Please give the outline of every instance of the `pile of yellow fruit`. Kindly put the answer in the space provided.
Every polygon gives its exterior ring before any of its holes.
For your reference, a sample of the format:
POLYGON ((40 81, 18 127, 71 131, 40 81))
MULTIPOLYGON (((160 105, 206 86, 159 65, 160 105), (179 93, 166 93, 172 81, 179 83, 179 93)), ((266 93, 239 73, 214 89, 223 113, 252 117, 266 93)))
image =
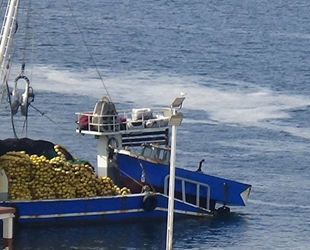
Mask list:
MULTIPOLYGON (((10 200, 26 200, 49 199, 56 199, 79 198, 99 196, 124 195, 129 194, 130 190, 125 187, 121 189, 108 177, 101 177, 96 174, 91 166, 87 164, 79 162, 67 162, 58 151, 58 156, 49 160, 45 156, 29 155, 23 152, 10 152, 0 157, 0 170, 2 167, 5 171, 8 179, 8 191, 10 200)), ((57 153, 57 148, 54 149, 57 153)))

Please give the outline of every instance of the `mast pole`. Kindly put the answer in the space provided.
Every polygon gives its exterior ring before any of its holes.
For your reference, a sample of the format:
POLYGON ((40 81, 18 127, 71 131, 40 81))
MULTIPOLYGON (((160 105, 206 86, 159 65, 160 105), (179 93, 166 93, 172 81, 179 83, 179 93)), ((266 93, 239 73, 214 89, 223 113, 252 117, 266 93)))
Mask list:
POLYGON ((10 0, 8 4, 6 14, 4 18, 1 35, 0 54, 0 62, 2 69, 3 67, 3 62, 5 57, 7 57, 7 53, 6 52, 10 49, 9 44, 10 46, 10 40, 14 23, 17 10, 19 2, 19 0, 10 0))
POLYGON ((8 77, 6 72, 9 70, 6 66, 10 51, 15 31, 14 28, 14 24, 16 24, 16 20, 19 4, 19 0, 9 0, 8 3, 4 17, 1 30, 0 55, 0 78, 1 76, 0 83, 0 105, 1 107, 3 93, 4 91, 4 87, 3 87, 6 82, 8 77))
POLYGON ((176 98, 174 102, 172 103, 171 107, 172 113, 171 117, 169 121, 169 125, 172 127, 171 134, 171 148, 170 165, 169 188, 168 211, 167 225, 166 244, 166 250, 172 250, 173 248, 173 230, 174 208, 174 203, 175 181, 175 172, 176 150, 176 142, 177 128, 181 123, 183 119, 183 117, 182 113, 176 111, 177 106, 180 110, 185 97, 180 97, 182 98, 176 98))
POLYGON ((169 188, 168 212, 167 225, 167 235, 166 246, 166 250, 172 250, 173 240, 173 229, 174 209, 174 200, 175 180, 175 169, 176 149, 176 133, 177 129, 176 126, 172 126, 171 145, 171 150, 170 167, 169 188))

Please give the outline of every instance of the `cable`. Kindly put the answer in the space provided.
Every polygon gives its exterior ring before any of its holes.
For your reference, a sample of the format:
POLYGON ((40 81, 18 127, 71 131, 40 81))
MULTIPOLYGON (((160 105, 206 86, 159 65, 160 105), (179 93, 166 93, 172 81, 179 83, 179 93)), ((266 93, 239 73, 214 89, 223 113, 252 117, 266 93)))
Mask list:
POLYGON ((79 32, 81 36, 88 53, 89 53, 89 55, 98 74, 103 86, 104 87, 107 94, 110 100, 112 101, 111 97, 110 96, 106 86, 98 69, 97 64, 96 64, 91 52, 87 43, 84 36, 83 35, 77 21, 75 16, 74 13, 71 2, 68 0, 67 1, 68 5, 71 12, 71 14, 75 22, 76 26, 77 27, 79 32))
POLYGON ((116 168, 117 170, 125 175, 129 178, 134 182, 140 186, 142 187, 145 185, 143 185, 128 174, 120 169, 118 168, 116 168))
POLYGON ((28 115, 27 113, 23 124, 22 131, 22 133, 21 133, 23 136, 24 130, 26 130, 26 133, 25 134, 27 138, 28 128, 28 115))
POLYGON ((23 47, 22 48, 23 52, 22 67, 22 72, 24 71, 25 65, 26 51, 28 35, 29 35, 29 27, 30 13, 31 1, 29 0, 28 5, 27 15, 26 17, 25 26, 24 43, 23 47))
MULTIPOLYGON (((14 136, 14 138, 18 138, 17 135, 14 122, 12 111, 10 111, 10 115, 11 119, 12 128, 14 136)), ((11 100, 9 88, 8 82, 6 80, 6 86, 7 90, 8 100, 10 107, 11 110, 11 100)))
POLYGON ((43 116, 44 116, 49 120, 56 125, 61 128, 61 126, 49 117, 46 115, 44 115, 46 114, 35 107, 31 104, 28 105, 31 106, 33 108, 39 113, 43 116))

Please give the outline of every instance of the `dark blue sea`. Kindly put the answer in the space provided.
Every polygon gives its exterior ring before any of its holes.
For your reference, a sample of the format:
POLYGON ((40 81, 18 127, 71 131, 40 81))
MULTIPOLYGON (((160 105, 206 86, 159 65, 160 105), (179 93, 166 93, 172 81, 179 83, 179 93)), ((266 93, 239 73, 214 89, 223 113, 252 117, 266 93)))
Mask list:
MULTIPOLYGON (((201 158, 206 160, 203 171, 210 174, 248 183, 253 186, 247 207, 231 207, 231 215, 221 219, 217 218, 180 220, 175 222, 173 249, 212 250, 284 249, 305 250, 310 249, 310 26, 309 18, 310 2, 306 0, 217 1, 213 0, 142 0, 138 1, 120 0, 62 1, 38 0, 32 2, 29 22, 21 21, 16 36, 12 64, 10 86, 13 86, 14 79, 20 72, 20 66, 24 57, 26 64, 25 73, 29 78, 36 95, 27 122, 20 115, 14 118, 17 134, 35 139, 45 139, 64 146, 76 157, 88 160, 96 166, 96 141, 93 137, 76 134, 75 113, 93 110, 95 102, 105 95, 109 95, 118 110, 135 108, 166 107, 182 92, 186 93, 186 99, 183 106, 184 122, 178 129, 177 148, 177 166, 189 169, 196 169, 201 158), (30 32, 24 32, 27 25, 30 32)), ((35 249, 158 250, 165 249, 166 231, 166 221, 152 223, 146 221, 133 223, 100 224, 84 226, 59 226, 14 228, 14 249, 35 249)), ((0 140, 13 136, 9 111, 4 101, 1 107, 0 140)), ((24 0, 19 18, 27 21, 28 6, 24 0)))

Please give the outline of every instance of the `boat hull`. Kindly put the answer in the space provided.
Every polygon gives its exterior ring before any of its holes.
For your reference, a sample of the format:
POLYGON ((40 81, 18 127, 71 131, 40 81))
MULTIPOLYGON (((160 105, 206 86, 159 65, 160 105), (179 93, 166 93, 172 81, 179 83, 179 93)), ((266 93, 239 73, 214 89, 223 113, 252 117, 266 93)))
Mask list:
MULTIPOLYGON (((149 199, 150 195, 139 194, 135 194, 123 196, 110 196, 75 199, 20 201, 11 201, 1 202, 0 206, 8 206, 16 208, 16 221, 20 223, 57 222, 80 222, 82 223, 86 221, 128 221, 144 219, 149 219, 166 218, 167 214, 168 201, 168 197, 162 194, 152 194, 152 199, 149 199)), ((205 209, 199 208, 187 203, 177 200, 175 202, 175 217, 194 216, 212 216, 211 212, 205 209)))
MULTIPOLYGON (((167 178, 169 175, 169 166, 152 161, 146 160, 136 156, 119 153, 117 156, 118 165, 121 175, 121 181, 133 191, 138 191, 141 185, 137 185, 137 181, 141 183, 141 176, 145 176, 145 182, 149 184, 158 192, 164 193, 167 185, 167 178)), ((193 182, 197 183, 206 184, 210 187, 210 197, 211 203, 214 202, 228 205, 245 206, 251 189, 251 185, 245 184, 239 182, 213 176, 199 172, 195 172, 183 169, 176 168, 175 173, 176 178, 185 179, 189 182, 193 182)), ((197 188, 197 184, 186 183, 186 196, 192 196, 193 200, 196 201, 197 188)), ((182 181, 176 180, 175 185, 176 197, 182 196, 182 181)), ((208 191, 207 190, 202 190, 201 194, 208 191)), ((211 204, 211 209, 215 204, 211 204)))

